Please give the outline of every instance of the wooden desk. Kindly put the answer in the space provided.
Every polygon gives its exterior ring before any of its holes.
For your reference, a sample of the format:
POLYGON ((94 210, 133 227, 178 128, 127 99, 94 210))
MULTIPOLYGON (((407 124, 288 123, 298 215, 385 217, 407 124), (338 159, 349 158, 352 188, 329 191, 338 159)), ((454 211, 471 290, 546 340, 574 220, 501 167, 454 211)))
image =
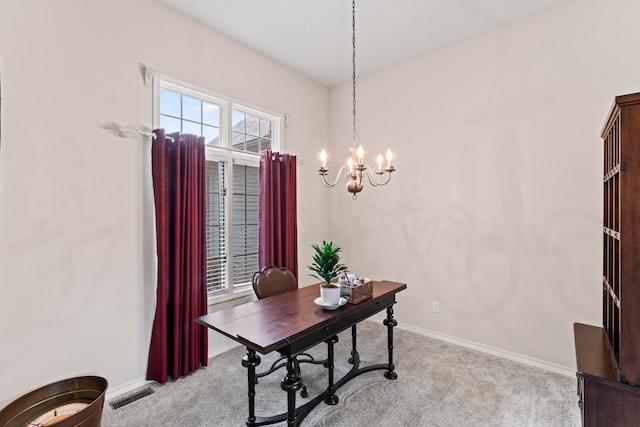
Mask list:
POLYGON ((234 307, 200 317, 196 321, 244 345, 248 350, 241 364, 248 369, 248 382, 249 414, 246 425, 251 426, 267 425, 286 420, 289 426, 298 426, 309 412, 322 401, 331 405, 338 404, 336 390, 354 377, 372 370, 385 370, 385 378, 396 379, 393 361, 393 329, 398 323, 393 317, 393 306, 396 302, 395 295, 406 288, 406 284, 387 281, 381 281, 373 283, 373 297, 356 305, 347 304, 334 311, 324 310, 313 302, 319 295, 319 285, 314 285, 234 307), (256 417, 255 412, 255 390, 256 368, 262 361, 257 353, 266 354, 276 350, 287 357, 286 374, 281 382, 281 388, 287 392, 287 413, 266 417, 256 417), (321 342, 327 343, 328 359, 328 387, 323 393, 296 409, 296 391, 301 387, 301 378, 296 373, 298 363, 295 356, 321 342), (356 324, 386 308, 387 316, 383 323, 387 326, 389 363, 359 367, 360 361, 356 346, 356 324), (350 362, 354 366, 344 377, 334 383, 333 349, 338 333, 352 327, 352 348, 350 362))

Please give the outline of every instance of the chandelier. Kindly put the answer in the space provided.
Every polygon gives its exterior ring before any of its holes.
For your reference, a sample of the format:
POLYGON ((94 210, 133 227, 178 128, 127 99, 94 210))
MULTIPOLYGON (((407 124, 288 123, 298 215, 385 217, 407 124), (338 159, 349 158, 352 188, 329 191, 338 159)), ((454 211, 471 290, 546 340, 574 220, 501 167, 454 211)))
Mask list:
POLYGON ((320 155, 322 165, 318 171, 322 178, 323 182, 326 187, 334 187, 342 174, 346 171, 345 176, 348 180, 346 187, 347 191, 351 193, 354 200, 357 199, 357 195, 363 188, 363 177, 366 176, 371 186, 375 187, 387 184, 390 180, 391 174, 395 169, 392 165, 392 152, 387 149, 386 156, 386 165, 383 169, 384 160, 382 154, 378 154, 376 171, 372 172, 370 167, 364 161, 364 151, 362 145, 357 144, 356 129, 356 67, 355 56, 356 52, 355 37, 356 32, 355 27, 355 0, 352 0, 352 62, 353 70, 352 74, 353 124, 353 144, 350 148, 350 154, 346 165, 342 165, 335 180, 332 182, 327 181, 327 175, 330 170, 326 167, 327 161, 327 154, 324 148, 320 155))

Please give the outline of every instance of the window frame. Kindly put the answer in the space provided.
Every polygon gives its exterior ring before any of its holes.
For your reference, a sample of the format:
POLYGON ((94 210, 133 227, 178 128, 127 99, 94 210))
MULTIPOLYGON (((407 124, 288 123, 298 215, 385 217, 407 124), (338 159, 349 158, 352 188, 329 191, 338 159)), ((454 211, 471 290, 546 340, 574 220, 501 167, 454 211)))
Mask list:
POLYGON ((232 208, 233 166, 238 163, 246 165, 259 167, 260 159, 260 153, 251 153, 234 149, 231 147, 233 133, 232 112, 236 110, 272 121, 271 138, 271 151, 281 151, 283 146, 281 135, 283 115, 271 112, 254 106, 174 78, 155 73, 153 81, 153 129, 158 128, 160 124, 160 90, 165 89, 219 105, 220 109, 220 118, 219 139, 224 143, 220 146, 205 145, 205 161, 225 161, 228 169, 225 175, 225 222, 226 244, 228 257, 225 275, 225 289, 208 293, 208 301, 209 305, 247 296, 254 293, 250 282, 242 286, 234 288, 232 277, 233 271, 233 213, 232 208))

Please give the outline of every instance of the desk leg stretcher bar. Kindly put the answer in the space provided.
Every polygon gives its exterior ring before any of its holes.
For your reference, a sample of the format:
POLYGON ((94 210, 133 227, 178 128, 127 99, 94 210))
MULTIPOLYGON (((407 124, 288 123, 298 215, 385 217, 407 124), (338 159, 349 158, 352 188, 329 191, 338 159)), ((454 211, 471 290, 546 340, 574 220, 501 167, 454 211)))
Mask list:
POLYGON ((256 368, 260 363, 260 358, 254 350, 247 349, 247 355, 243 358, 242 365, 248 369, 248 385, 249 415, 246 422, 247 427, 253 427, 273 424, 287 420, 287 426, 298 426, 311 411, 322 401, 329 405, 336 405, 339 400, 335 393, 338 389, 352 379, 364 373, 375 370, 386 370, 384 375, 387 379, 396 380, 397 376, 393 362, 393 329, 398 323, 393 317, 393 309, 390 305, 386 310, 387 316, 383 323, 387 328, 389 363, 372 365, 360 368, 360 359, 356 347, 356 325, 352 325, 352 348, 350 362, 353 366, 346 375, 334 384, 334 346, 338 341, 338 337, 334 336, 326 340, 328 357, 327 361, 328 373, 328 387, 320 395, 296 409, 296 393, 301 387, 301 377, 297 375, 297 361, 294 354, 287 357, 286 374, 281 382, 281 388, 287 392, 287 412, 278 415, 267 417, 256 417, 255 412, 255 396, 256 368))

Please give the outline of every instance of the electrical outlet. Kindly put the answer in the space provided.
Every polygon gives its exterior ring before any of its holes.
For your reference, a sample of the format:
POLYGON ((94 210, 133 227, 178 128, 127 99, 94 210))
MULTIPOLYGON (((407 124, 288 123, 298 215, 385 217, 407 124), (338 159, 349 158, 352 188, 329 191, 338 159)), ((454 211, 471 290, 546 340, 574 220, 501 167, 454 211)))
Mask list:
POLYGON ((432 303, 432 308, 433 312, 438 313, 440 312, 440 308, 439 303, 440 302, 434 301, 432 303))

